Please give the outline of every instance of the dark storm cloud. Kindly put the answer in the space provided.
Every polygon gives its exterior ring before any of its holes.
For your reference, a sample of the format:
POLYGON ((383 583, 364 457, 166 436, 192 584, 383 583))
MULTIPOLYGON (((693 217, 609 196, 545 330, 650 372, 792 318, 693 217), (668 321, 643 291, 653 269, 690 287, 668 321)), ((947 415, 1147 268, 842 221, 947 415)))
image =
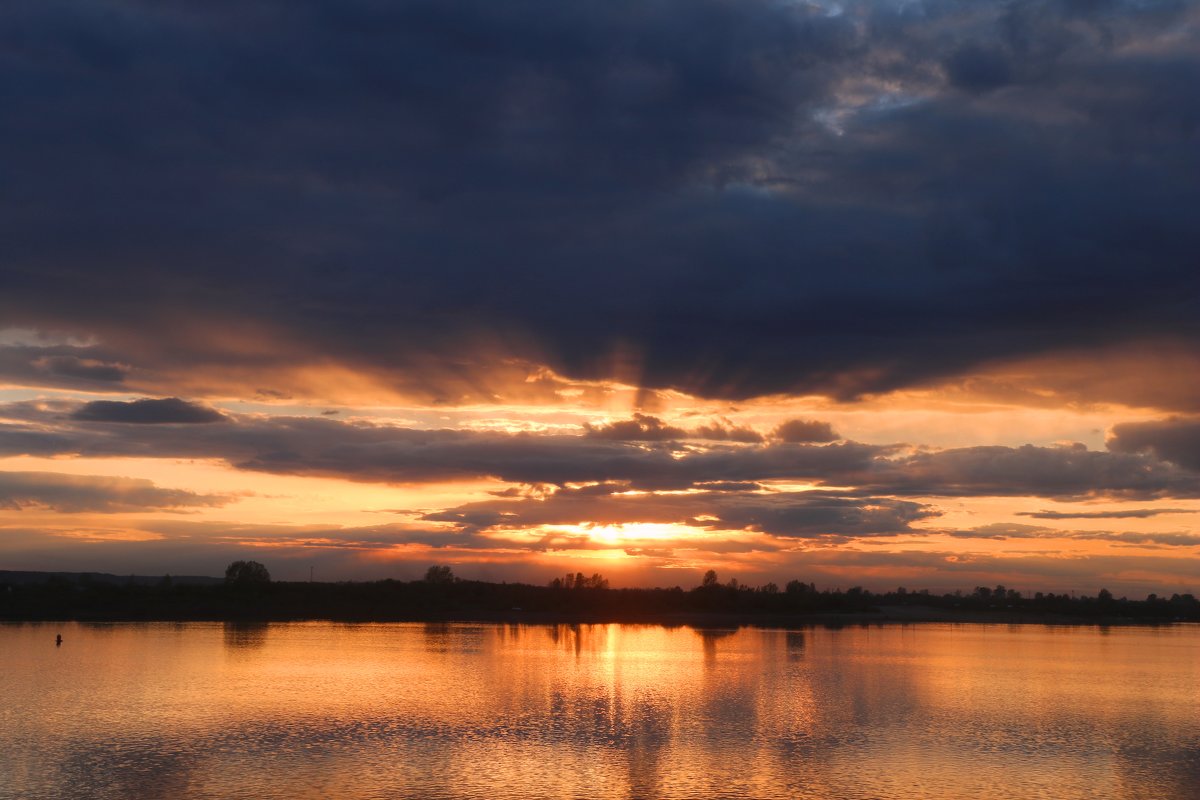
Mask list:
POLYGON ((4 455, 51 456, 75 452, 81 446, 78 438, 65 433, 53 432, 31 426, 7 424, 0 423, 0 450, 4 455))
POLYGON ((943 65, 952 85, 973 92, 991 91, 1009 83, 1012 78, 1012 71, 1009 57, 999 48, 969 44, 957 49, 944 60, 943 65))
MULTIPOLYGON (((0 381, 22 385, 96 391, 120 390, 129 373, 129 366, 115 360, 112 354, 95 347, 4 345, 0 344, 0 381)), ((0 272, 6 269, 6 265, 0 263, 0 272)))
POLYGON ((687 438, 688 434, 684 429, 666 424, 655 416, 635 413, 632 419, 616 421, 597 426, 585 424, 586 437, 622 441, 669 441, 687 438))
POLYGON ((446 429, 428 430, 368 424, 325 417, 268 417, 226 414, 221 425, 125 425, 89 422, 73 418, 82 404, 60 403, 17 403, 1 406, 0 455, 204 458, 221 459, 238 468, 272 473, 391 483, 410 483, 490 477, 519 484, 557 486, 599 483, 588 491, 609 493, 608 482, 642 490, 685 489, 796 481, 841 488, 847 495, 916 497, 1033 496, 1068 501, 1095 499, 1135 500, 1200 497, 1200 475, 1146 453, 1092 451, 1083 446, 987 446, 934 450, 843 441, 829 444, 728 444, 716 442, 679 449, 675 443, 607 440, 584 435, 504 433, 446 429))
MULTIPOLYGON (((203 527, 194 524, 175 527, 193 534, 203 531, 226 542, 282 548, 374 550, 411 545, 422 545, 433 548, 485 549, 497 547, 497 543, 477 536, 472 531, 420 528, 405 524, 334 528, 316 526, 248 525, 235 526, 210 524, 203 527)), ((153 524, 148 526, 156 530, 168 530, 171 526, 153 524)))
POLYGON ((1107 497, 1112 499, 1145 500, 1163 497, 1200 497, 1200 481, 1196 476, 1157 459, 1139 455, 1088 450, 1083 444, 1070 446, 1040 447, 1030 445, 1016 447, 982 446, 918 452, 901 458, 876 462, 871 471, 859 478, 857 485, 871 492, 911 495, 972 496, 1033 496, 1069 500, 1107 497))
POLYGON ((1188 469, 1200 471, 1200 420, 1179 418, 1140 423, 1125 423, 1114 426, 1111 437, 1107 443, 1110 450, 1121 453, 1149 452, 1159 458, 1179 465, 1188 469))
POLYGON ((1013 523, 996 523, 965 530, 950 531, 946 532, 955 538, 1004 540, 1013 539, 1062 539, 1100 541, 1122 544, 1147 546, 1186 547, 1200 546, 1200 537, 1189 533, 1169 532, 1147 532, 1071 531, 1013 523))
POLYGON ((207 495, 184 490, 162 488, 145 479, 38 472, 18 472, 0 471, 0 509, 12 511, 27 509, 45 509, 65 513, 93 512, 104 513, 174 510, 225 505, 234 499, 227 495, 207 495))
POLYGON ((640 383, 732 398, 776 392, 816 392, 842 397, 935 380, 993 359, 1166 336, 1195 348, 1200 154, 1200 62, 1194 4, 1178 2, 844 3, 839 6, 754 0, 559 2, 272 0, 250 4, 45 0, 0 8, 0 89, 5 99, 0 317, 15 325, 95 333, 113 356, 92 362, 57 353, 39 367, 14 365, 52 381, 110 383, 164 371, 212 374, 327 363, 434 384, 429 365, 470 373, 494 363, 484 344, 575 377, 617 376, 613 353, 628 352, 640 383))
POLYGON ((948 532, 952 537, 966 539, 987 539, 1004 540, 1014 538, 1055 538, 1059 532, 1047 527, 1015 523, 995 523, 969 529, 952 531, 948 532))
POLYGON ((1067 512, 1059 511, 1016 512, 1016 516, 1023 516, 1040 519, 1054 520, 1071 519, 1119 519, 1136 518, 1141 519, 1150 518, 1164 514, 1198 513, 1194 510, 1175 508, 1164 508, 1160 509, 1128 509, 1096 512, 1074 511, 1067 512))
POLYGON ((690 430, 666 424, 660 419, 651 415, 634 413, 632 419, 615 421, 599 425, 584 424, 585 433, 589 438, 607 439, 619 441, 676 441, 689 439, 754 443, 763 441, 763 436, 749 427, 735 425, 725 420, 719 420, 690 430))
POLYGON ((740 530, 757 531, 783 537, 892 535, 909 531, 909 523, 937 515, 932 509, 914 502, 868 497, 843 497, 829 492, 772 493, 730 493, 700 492, 684 494, 602 494, 564 489, 548 497, 478 502, 425 515, 427 521, 451 522, 470 530, 491 528, 512 529, 575 524, 620 525, 635 523, 681 524, 711 530, 740 530))
POLYGON ((1200 536, 1188 533, 1173 532, 1155 533, 1124 532, 1108 534, 1108 536, 1096 535, 1096 539, 1133 545, 1153 545, 1171 547, 1177 546, 1184 547, 1200 547, 1200 536))
POLYGON ((204 424, 224 421, 225 417, 214 409, 177 398, 144 399, 127 402, 109 401, 95 401, 87 403, 73 413, 72 418, 79 421, 139 424, 204 424))
POLYGON ((772 437, 780 441, 793 443, 804 442, 814 442, 821 443, 834 441, 840 438, 829 423, 824 421, 793 419, 780 424, 773 432, 772 437))
POLYGON ((764 437, 756 431, 746 426, 738 426, 726 421, 718 421, 708 425, 702 425, 691 431, 692 438, 714 441, 727 441, 747 443, 758 443, 763 441, 764 437))
POLYGON ((74 356, 44 356, 30 361, 31 365, 54 377, 83 379, 83 381, 103 383, 120 383, 126 378, 127 370, 120 365, 74 356))
POLYGON ((873 458, 890 449, 850 442, 823 446, 783 445, 764 447, 716 444, 676 458, 669 443, 612 441, 585 436, 414 429, 342 421, 325 417, 268 417, 226 415, 227 422, 219 425, 110 425, 85 422, 71 418, 80 405, 16 403, 0 407, 0 416, 14 421, 0 424, 0 454, 219 458, 241 468, 283 474, 331 476, 363 481, 422 482, 491 476, 527 485, 625 481, 642 488, 685 488, 697 482, 752 482, 764 479, 841 476, 870 468, 873 458))

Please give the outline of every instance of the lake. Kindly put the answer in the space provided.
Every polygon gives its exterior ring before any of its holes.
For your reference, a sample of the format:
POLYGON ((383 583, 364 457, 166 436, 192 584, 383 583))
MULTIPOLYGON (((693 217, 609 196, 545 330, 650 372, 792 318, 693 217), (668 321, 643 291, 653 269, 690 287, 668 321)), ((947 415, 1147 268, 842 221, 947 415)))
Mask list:
POLYGON ((706 630, 633 625, 527 626, 488 624, 0 624, 0 798, 452 798, 975 798, 1200 798, 1200 628, 1119 628, 929 624, 792 630, 706 630))

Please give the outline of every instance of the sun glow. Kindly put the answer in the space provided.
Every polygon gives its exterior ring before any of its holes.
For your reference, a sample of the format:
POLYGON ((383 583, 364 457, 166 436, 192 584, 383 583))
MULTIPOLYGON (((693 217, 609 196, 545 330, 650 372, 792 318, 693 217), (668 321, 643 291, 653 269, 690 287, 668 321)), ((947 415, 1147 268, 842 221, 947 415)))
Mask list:
POLYGON ((691 537, 701 534, 696 529, 683 525, 667 523, 628 523, 624 524, 594 525, 578 526, 582 531, 586 533, 591 540, 598 543, 618 546, 636 542, 653 541, 665 541, 691 537))

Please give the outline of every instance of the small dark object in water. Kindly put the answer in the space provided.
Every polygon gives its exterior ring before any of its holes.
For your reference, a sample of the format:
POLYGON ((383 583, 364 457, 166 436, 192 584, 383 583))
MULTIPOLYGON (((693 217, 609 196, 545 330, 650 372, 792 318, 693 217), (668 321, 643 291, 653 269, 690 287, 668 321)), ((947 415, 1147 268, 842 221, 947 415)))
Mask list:
POLYGON ((61 634, 56 635, 56 646, 61 646, 63 640, 61 634))

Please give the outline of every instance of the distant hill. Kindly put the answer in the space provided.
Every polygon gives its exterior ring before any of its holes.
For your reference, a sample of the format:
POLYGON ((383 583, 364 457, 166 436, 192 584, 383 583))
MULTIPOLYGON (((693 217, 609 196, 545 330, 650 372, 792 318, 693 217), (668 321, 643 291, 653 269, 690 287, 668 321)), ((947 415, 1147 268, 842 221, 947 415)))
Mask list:
MULTIPOLYGON (((21 585, 43 584, 53 581, 66 581, 74 583, 98 583, 124 585, 132 583, 136 585, 156 585, 162 582, 166 576, 120 575, 92 572, 53 572, 0 570, 0 584, 21 585)), ((211 585, 224 583, 221 578, 202 576, 184 576, 170 575, 170 582, 176 585, 211 585)))

